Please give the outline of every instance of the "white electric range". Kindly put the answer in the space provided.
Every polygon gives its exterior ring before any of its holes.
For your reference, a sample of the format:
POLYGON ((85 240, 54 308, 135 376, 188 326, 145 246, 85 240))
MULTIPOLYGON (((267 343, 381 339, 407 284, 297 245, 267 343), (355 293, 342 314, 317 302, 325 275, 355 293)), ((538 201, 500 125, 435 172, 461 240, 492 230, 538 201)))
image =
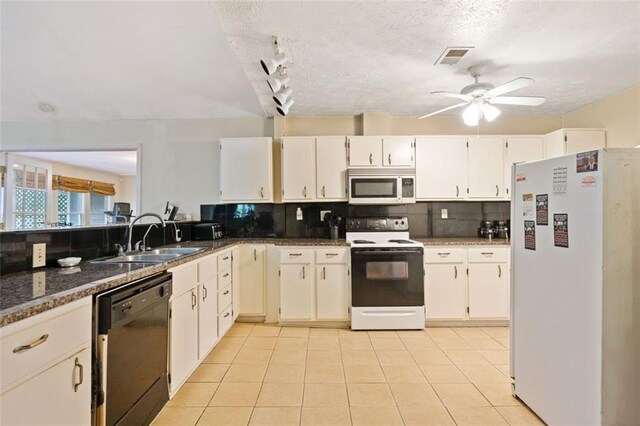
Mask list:
POLYGON ((408 218, 404 217, 348 218, 346 222, 346 238, 351 247, 351 267, 352 273, 351 296, 351 329, 358 330, 424 329, 425 324, 424 287, 424 249, 422 244, 409 239, 408 218))

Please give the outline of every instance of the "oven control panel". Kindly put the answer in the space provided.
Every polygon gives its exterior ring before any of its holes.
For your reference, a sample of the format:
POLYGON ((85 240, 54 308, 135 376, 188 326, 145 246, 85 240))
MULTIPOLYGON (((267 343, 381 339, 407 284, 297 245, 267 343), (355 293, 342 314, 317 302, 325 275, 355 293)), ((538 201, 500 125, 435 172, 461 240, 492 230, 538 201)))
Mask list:
POLYGON ((348 218, 346 221, 346 231, 368 231, 372 232, 377 231, 408 231, 408 217, 398 217, 376 218, 367 217, 369 218, 348 218))

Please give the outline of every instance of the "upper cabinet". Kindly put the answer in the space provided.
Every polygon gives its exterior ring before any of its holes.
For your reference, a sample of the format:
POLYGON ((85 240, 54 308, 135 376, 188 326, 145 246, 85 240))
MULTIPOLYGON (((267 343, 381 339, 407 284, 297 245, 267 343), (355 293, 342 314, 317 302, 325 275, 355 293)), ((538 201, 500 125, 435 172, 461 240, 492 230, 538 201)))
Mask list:
POLYGON ((414 136, 354 136, 348 138, 348 166, 356 168, 363 167, 415 167, 414 136))
POLYGON ((469 145, 468 150, 469 166, 468 170, 469 188, 468 197, 471 199, 493 199, 504 198, 505 193, 504 180, 504 137, 481 136, 468 138, 469 145))
POLYGON ((380 167, 382 164, 382 138, 378 136, 353 136, 348 138, 348 163, 349 167, 380 167))
POLYGON ((317 137, 315 146, 316 152, 316 196, 318 200, 339 201, 347 201, 347 171, 346 138, 343 136, 327 136, 325 137, 317 137))
POLYGON ((256 138, 232 138, 220 139, 220 198, 221 202, 237 203, 242 202, 262 203, 273 202, 273 172, 272 149, 272 138, 258 137, 256 138))
POLYGON ((505 195, 510 198, 512 176, 511 178, 511 172, 512 164, 521 162, 536 161, 543 158, 543 136, 507 136, 505 145, 506 153, 505 169, 504 171, 505 181, 504 185, 505 189, 505 195))
POLYGON ((382 138, 383 166, 392 167, 415 167, 414 152, 414 137, 400 136, 388 136, 382 138))
POLYGON ((544 154, 545 158, 550 158, 587 151, 600 149, 606 147, 606 134, 605 129, 575 129, 565 128, 550 133, 544 136, 544 154))
POLYGON ((466 198, 467 182, 467 136, 435 136, 433 137, 418 137, 415 142, 416 156, 416 199, 421 200, 437 199, 441 200, 454 199, 462 199, 466 198))
POLYGON ((293 201, 308 201, 316 198, 315 169, 316 169, 315 154, 315 137, 287 137, 282 139, 281 146, 282 182, 282 200, 286 202, 293 201))

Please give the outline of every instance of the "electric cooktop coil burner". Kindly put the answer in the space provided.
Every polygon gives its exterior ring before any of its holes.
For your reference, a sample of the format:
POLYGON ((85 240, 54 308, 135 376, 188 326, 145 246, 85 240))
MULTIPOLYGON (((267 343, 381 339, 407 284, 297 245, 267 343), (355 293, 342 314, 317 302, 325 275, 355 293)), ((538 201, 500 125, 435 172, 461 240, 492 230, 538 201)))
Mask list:
POLYGON ((374 242, 369 240, 353 240, 353 243, 358 244, 374 244, 374 242))
POLYGON ((412 243, 412 241, 401 239, 390 239, 392 240, 388 240, 388 242, 393 243, 404 244, 408 244, 412 243))

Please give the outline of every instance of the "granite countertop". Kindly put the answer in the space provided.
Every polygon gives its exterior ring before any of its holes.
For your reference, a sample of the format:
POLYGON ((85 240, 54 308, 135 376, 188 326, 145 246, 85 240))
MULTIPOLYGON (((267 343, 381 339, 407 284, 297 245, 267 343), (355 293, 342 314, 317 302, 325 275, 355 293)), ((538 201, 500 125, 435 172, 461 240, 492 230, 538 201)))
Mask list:
MULTIPOLYGON (((10 274, 0 277, 0 327, 71 302, 118 286, 123 284, 160 273, 168 269, 238 244, 272 244, 279 246, 349 246, 345 239, 336 240, 305 238, 246 238, 244 239, 225 239, 209 241, 192 241, 171 245, 167 247, 201 247, 202 251, 160 264, 117 264, 82 262, 79 266, 71 268, 46 268, 10 274), (44 288, 40 293, 35 287, 35 281, 44 281, 44 288)), ((508 245, 507 240, 471 238, 417 238, 416 240, 428 246, 457 245, 508 245)))

